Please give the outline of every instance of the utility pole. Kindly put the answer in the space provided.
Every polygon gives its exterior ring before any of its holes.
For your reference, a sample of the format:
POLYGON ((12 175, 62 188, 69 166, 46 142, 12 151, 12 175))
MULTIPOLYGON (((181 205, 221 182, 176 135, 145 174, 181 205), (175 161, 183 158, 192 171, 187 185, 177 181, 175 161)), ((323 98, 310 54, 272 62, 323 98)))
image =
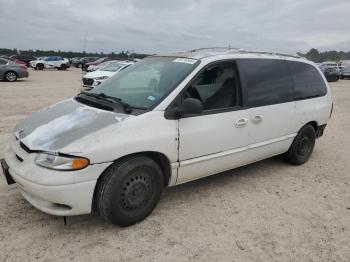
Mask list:
POLYGON ((85 35, 83 49, 84 53, 86 53, 86 46, 87 36, 87 32, 86 30, 85 35))

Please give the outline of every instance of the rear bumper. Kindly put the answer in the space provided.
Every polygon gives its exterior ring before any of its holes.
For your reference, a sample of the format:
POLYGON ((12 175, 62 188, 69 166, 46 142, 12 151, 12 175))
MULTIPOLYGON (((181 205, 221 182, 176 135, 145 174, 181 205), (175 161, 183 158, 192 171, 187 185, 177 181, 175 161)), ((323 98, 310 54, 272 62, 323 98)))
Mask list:
POLYGON ((17 72, 18 76, 18 78, 25 78, 29 77, 29 73, 26 69, 26 71, 21 71, 17 72))

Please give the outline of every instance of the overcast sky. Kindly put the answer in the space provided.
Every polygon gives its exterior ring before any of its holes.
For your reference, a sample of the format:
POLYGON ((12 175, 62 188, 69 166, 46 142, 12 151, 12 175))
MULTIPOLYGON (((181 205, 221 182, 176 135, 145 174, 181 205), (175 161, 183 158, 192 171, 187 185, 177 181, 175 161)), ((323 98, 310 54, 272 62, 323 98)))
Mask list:
POLYGON ((149 53, 186 50, 200 47, 215 46, 227 46, 258 50, 264 50, 294 53, 298 51, 306 51, 313 47, 323 50, 328 50, 332 49, 350 51, 350 0, 193 0, 189 1, 181 0, 82 0, 0 0, 0 47, 26 49, 32 49, 84 51, 84 35, 87 31, 86 51, 118 52, 122 50, 134 50, 139 53, 149 53))

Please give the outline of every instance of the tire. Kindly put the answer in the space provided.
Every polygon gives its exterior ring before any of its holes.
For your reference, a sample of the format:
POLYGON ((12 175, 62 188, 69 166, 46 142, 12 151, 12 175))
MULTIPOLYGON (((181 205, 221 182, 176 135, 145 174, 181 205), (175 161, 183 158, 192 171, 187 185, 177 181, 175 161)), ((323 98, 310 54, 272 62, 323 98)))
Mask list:
POLYGON ((286 160, 290 163, 296 165, 301 165, 308 161, 313 151, 315 143, 316 137, 315 131, 314 127, 309 124, 307 124, 299 131, 287 153, 285 155, 286 160))
POLYGON ((77 68, 82 68, 83 65, 80 63, 77 65, 77 68))
POLYGON ((145 219, 153 210, 157 204, 161 196, 164 184, 162 171, 156 162, 147 157, 141 156, 133 156, 116 163, 109 167, 103 175, 96 188, 95 195, 95 207, 97 212, 105 219, 116 225, 124 227, 132 225, 145 219))
POLYGON ((66 70, 67 69, 67 65, 66 64, 62 64, 60 68, 58 69, 61 70, 66 70))
POLYGON ((9 71, 5 73, 4 78, 5 80, 9 82, 13 82, 17 81, 17 75, 16 73, 12 71, 9 71))
POLYGON ((44 65, 42 64, 37 64, 36 66, 37 70, 43 70, 44 69, 44 65))

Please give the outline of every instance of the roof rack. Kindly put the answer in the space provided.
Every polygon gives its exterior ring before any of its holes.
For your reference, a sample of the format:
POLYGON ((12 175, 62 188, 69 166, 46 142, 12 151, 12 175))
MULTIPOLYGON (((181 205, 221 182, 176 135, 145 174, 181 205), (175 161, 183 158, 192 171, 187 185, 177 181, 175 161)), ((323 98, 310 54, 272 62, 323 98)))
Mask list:
POLYGON ((297 55, 293 55, 281 53, 275 52, 260 51, 256 51, 244 50, 243 49, 238 52, 243 53, 247 53, 262 54, 275 55, 289 57, 297 58, 301 58, 301 57, 297 55))
POLYGON ((295 55, 286 54, 275 52, 259 51, 245 50, 240 48, 224 47, 208 47, 204 48, 201 48, 190 50, 187 52, 192 53, 199 51, 208 50, 208 51, 213 50, 225 50, 230 53, 241 53, 248 54, 246 53, 261 54, 276 55, 280 56, 298 58, 302 58, 301 56, 295 55))
POLYGON ((241 50, 238 48, 233 48, 229 46, 230 47, 211 47, 199 48, 190 50, 187 52, 192 52, 190 53, 194 52, 206 50, 241 50))

